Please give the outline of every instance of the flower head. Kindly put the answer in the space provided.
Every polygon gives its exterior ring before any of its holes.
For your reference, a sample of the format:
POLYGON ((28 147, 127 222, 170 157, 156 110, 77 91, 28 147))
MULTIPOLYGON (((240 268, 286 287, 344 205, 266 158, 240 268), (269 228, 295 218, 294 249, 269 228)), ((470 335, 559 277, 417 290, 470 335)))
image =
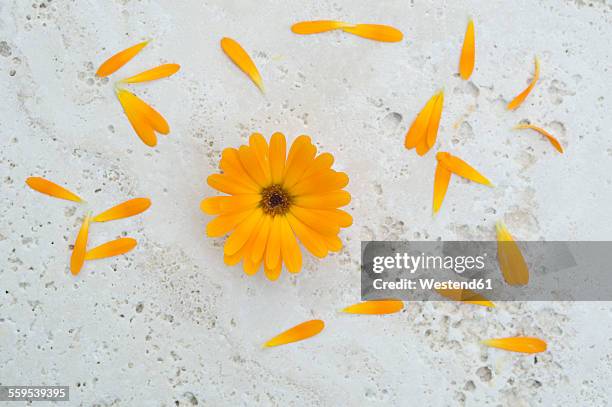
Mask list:
POLYGON ((351 199, 350 194, 342 189, 347 185, 349 180, 346 174, 332 170, 333 156, 328 153, 317 154, 317 149, 312 143, 310 137, 302 135, 295 139, 287 155, 285 135, 275 132, 268 144, 261 134, 252 134, 248 144, 237 148, 228 148, 223 151, 220 166, 222 173, 209 176, 208 184, 215 189, 228 195, 205 198, 200 205, 205 213, 218 216, 207 225, 207 234, 212 237, 219 237, 231 233, 224 246, 224 259, 227 265, 234 265, 242 261, 245 273, 251 275, 256 274, 263 264, 266 276, 273 281, 279 277, 283 264, 290 273, 300 272, 302 265, 302 254, 298 241, 316 257, 323 258, 331 251, 339 251, 343 246, 338 234, 341 227, 349 227, 352 223, 352 216, 338 208, 347 205, 351 199))

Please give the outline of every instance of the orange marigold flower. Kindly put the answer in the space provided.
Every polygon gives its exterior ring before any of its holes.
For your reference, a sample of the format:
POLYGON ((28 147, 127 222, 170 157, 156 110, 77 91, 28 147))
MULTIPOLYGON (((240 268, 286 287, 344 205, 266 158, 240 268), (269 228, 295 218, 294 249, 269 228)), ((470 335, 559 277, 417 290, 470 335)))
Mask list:
POLYGON ((248 144, 237 148, 228 148, 223 151, 220 166, 222 173, 208 176, 208 184, 215 189, 228 195, 205 198, 201 203, 202 212, 218 216, 207 225, 207 236, 218 237, 231 233, 224 246, 224 259, 227 265, 234 265, 242 261, 245 274, 255 275, 263 264, 267 278, 274 281, 279 277, 283 263, 290 273, 298 273, 302 266, 302 254, 298 241, 316 257, 323 258, 331 251, 341 251, 342 243, 338 236, 340 229, 352 225, 352 216, 338 208, 349 204, 352 196, 342 189, 348 184, 349 178, 345 173, 332 170, 333 156, 328 153, 317 154, 317 150, 308 136, 302 135, 295 139, 287 155, 285 135, 275 132, 268 144, 261 134, 252 134, 248 144))

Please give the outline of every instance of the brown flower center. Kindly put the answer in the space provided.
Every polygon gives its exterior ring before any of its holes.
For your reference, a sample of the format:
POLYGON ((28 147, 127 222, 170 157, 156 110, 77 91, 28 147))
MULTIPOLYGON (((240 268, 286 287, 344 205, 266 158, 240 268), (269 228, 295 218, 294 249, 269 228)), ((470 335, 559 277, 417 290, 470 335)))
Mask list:
POLYGON ((260 202, 260 205, 264 213, 273 216, 278 215, 282 215, 288 212, 289 209, 292 202, 292 198, 286 190, 279 184, 275 184, 263 189, 261 193, 262 198, 260 202))

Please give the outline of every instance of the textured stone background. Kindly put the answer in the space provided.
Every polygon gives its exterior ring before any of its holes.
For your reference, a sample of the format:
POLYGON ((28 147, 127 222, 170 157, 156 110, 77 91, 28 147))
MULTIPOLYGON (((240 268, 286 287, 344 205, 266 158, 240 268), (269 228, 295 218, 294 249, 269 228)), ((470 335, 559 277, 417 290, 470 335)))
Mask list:
POLYGON ((493 239, 495 221, 502 218, 519 239, 610 239, 612 190, 611 71, 612 6, 606 0, 542 1, 296 1, 4 0, 0 2, 0 202, 0 383, 71 385, 71 405, 350 405, 383 403, 390 405, 606 405, 612 402, 611 303, 503 303, 493 310, 455 303, 409 303, 402 313, 385 317, 342 316, 337 309, 359 300, 359 241, 374 239, 493 239), (216 169, 221 149, 243 143, 251 132, 312 135, 322 150, 334 153, 338 168, 350 174, 354 225, 342 233, 346 249, 319 262, 307 256, 303 273, 270 284, 260 275, 251 279, 222 263, 222 239, 208 239, 203 232, 208 219, 197 209, 201 198, 213 192, 203 180, 216 169), (431 217, 434 152, 421 159, 403 148, 403 136, 416 113, 438 87, 447 92, 437 149, 450 150, 470 162, 497 185, 493 190, 454 178, 440 215, 431 217), (83 215, 135 196, 151 196, 154 206, 141 217, 92 226, 91 245, 124 235, 136 237, 140 245, 127 256, 87 264, 77 279, 68 274, 69 252, 83 215), (173 131, 150 150, 135 137, 113 94, 112 82, 163 62, 179 62, 183 68, 175 77, 132 88, 167 117, 173 131), (335 32, 316 36, 295 36, 288 29, 293 22, 321 18, 392 24, 405 32, 403 43, 382 44, 335 32), (235 37, 251 53, 263 76, 267 91, 264 96, 223 56, 218 43, 222 36, 235 37), (478 339, 518 334, 536 335, 548 339, 550 351, 533 357, 483 348, 478 339), (261 350, 261 343, 281 330, 313 317, 325 319, 328 328, 316 338, 289 347, 261 350), (462 82, 455 73, 466 21, 470 14, 476 20, 478 61, 471 82, 462 82), (45 197, 26 188, 23 181, 30 175, 43 175, 83 195, 90 203, 81 206, 45 197), (155 41, 110 80, 94 77, 96 66, 114 52, 149 37, 155 41), (542 59, 542 79, 524 105, 514 113, 503 108, 532 76, 534 53, 542 59), (558 136, 568 151, 561 157, 537 134, 510 130, 523 118, 541 124, 558 136))

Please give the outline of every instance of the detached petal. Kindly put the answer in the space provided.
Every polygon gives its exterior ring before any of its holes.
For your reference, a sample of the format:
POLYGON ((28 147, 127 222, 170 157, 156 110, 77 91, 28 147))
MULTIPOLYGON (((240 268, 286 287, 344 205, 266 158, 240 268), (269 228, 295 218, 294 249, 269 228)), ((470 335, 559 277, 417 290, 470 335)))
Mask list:
POLYGON ((316 335, 322 331, 325 325, 322 320, 310 320, 293 327, 269 340, 262 346, 267 347, 272 347, 300 341, 316 335))
POLYGON ((91 216, 88 214, 85 218, 79 231, 75 242, 70 261, 70 267, 72 275, 77 275, 80 271, 84 263, 85 259, 89 228, 91 216))
POLYGON ((145 144, 151 147, 155 146, 157 143, 157 138, 155 134, 153 126, 150 122, 135 105, 133 95, 128 91, 121 89, 117 89, 116 92, 117 96, 130 123, 136 133, 145 144))
POLYGON ((150 199, 146 198, 136 198, 124 202, 113 207, 97 215, 93 219, 94 222, 103 222, 120 219, 137 215, 147 210, 151 205, 150 199))
POLYGON ((439 92, 432 96, 414 120, 405 138, 405 148, 410 149, 423 145, 425 150, 429 150, 427 143, 428 128, 432 114, 436 105, 437 100, 439 92))
POLYGON ((433 202, 433 212, 436 213, 438 212, 441 206, 448 188, 451 176, 451 172, 443 165, 439 162, 438 162, 435 173, 434 183, 433 202))
POLYGON ((343 31, 365 38, 383 42, 398 42, 402 40, 403 36, 402 32, 395 28, 390 26, 375 24, 358 24, 356 25, 342 28, 343 31))
POLYGON ((126 83, 138 83, 156 80, 159 79, 171 76, 175 73, 180 69, 180 65, 176 64, 164 64, 161 65, 128 78, 122 80, 119 82, 126 83))
POLYGON ((540 65, 539 60, 536 55, 535 60, 535 72, 533 77, 528 87, 524 90, 518 95, 508 104, 507 109, 510 110, 514 110, 520 106, 529 94, 534 87, 539 78, 540 70, 540 65))
POLYGON ((496 225, 498 248, 497 252, 499 265, 505 281, 510 285, 526 285, 529 281, 529 271, 520 249, 509 232, 504 224, 500 221, 496 225))
POLYGON ((538 338, 532 337, 509 337, 507 338, 489 339, 481 342, 487 346, 515 352, 526 353, 539 353, 547 350, 547 346, 546 342, 538 338))
POLYGON ((262 79, 258 70, 251 58, 238 42, 230 38, 225 37, 221 41, 221 47, 227 56, 251 79, 262 92, 264 91, 262 79))
POLYGON ((300 22, 295 24, 291 26, 291 31, 296 34, 300 34, 304 35, 309 34, 313 34, 325 32, 341 28, 353 26, 352 24, 347 23, 339 21, 325 20, 320 20, 316 21, 308 21, 300 22))
POLYGON ((468 289, 436 289, 436 292, 445 297, 454 301, 458 301, 471 304, 489 307, 493 308, 496 305, 491 301, 487 299, 487 298, 476 292, 468 289))
POLYGON ((92 260, 101 259, 105 258, 112 257, 124 254, 130 251, 137 246, 137 242, 134 238, 120 238, 119 239, 113 240, 96 247, 86 252, 85 260, 92 260))
POLYGON ((83 199, 78 196, 70 191, 44 178, 40 177, 30 177, 26 179, 26 184, 31 188, 36 191, 56 198, 68 200, 76 202, 83 202, 83 199))
POLYGON ((378 300, 374 301, 367 301, 351 305, 343 309, 342 312, 353 314, 361 314, 376 315, 389 314, 396 313, 402 310, 404 306, 403 302, 398 300, 378 300))
POLYGON ((439 163, 445 166, 448 170, 457 175, 475 182, 489 186, 493 186, 489 180, 464 161, 457 157, 445 152, 439 152, 436 156, 439 163))
POLYGON ((154 130, 162 134, 168 134, 170 130, 167 121, 154 109, 149 105, 135 95, 128 91, 123 89, 118 89, 117 92, 118 97, 125 111, 124 103, 126 104, 140 116, 144 116, 144 118, 154 130))
POLYGON ((111 57, 102 64, 101 64, 96 73, 97 76, 104 77, 108 76, 116 71, 128 62, 140 52, 150 41, 145 41, 119 52, 111 57))
POLYGON ((536 131, 548 139, 548 141, 552 144, 555 149, 561 153, 565 152, 560 142, 548 132, 541 128, 531 124, 520 124, 516 126, 515 125, 515 129, 530 129, 536 131))
POLYGON ((475 43, 474 24, 472 19, 470 19, 467 26, 460 58, 459 67, 459 72, 462 79, 467 80, 471 77, 474 68, 475 62, 475 43))

